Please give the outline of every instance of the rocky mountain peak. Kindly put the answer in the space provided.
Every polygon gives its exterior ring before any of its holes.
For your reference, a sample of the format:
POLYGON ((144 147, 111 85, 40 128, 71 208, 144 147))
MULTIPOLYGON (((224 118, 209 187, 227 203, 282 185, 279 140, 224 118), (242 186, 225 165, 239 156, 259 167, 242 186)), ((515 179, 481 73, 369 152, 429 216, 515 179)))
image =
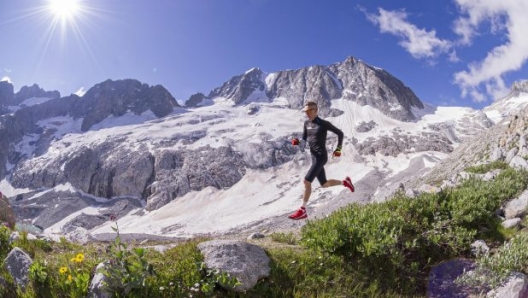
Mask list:
POLYGON ((521 93, 528 93, 528 80, 519 80, 521 81, 517 81, 512 84, 511 92, 515 94, 515 95, 519 95, 521 93))
POLYGON ((256 92, 261 94, 253 99, 256 100, 268 99, 265 93, 266 87, 264 80, 264 73, 258 68, 252 68, 243 74, 233 77, 228 81, 224 83, 221 87, 216 88, 210 92, 208 98, 222 97, 233 101, 234 105, 250 100, 250 96, 256 92))
POLYGON ((123 80, 108 80, 98 84, 89 89, 76 106, 72 112, 76 118, 81 117, 85 115, 81 129, 86 131, 93 125, 101 121, 111 115, 118 117, 130 112, 139 115, 150 109, 157 117, 162 117, 167 115, 173 111, 174 107, 179 105, 175 99, 163 86, 159 85, 151 87, 147 84, 138 81, 133 79, 125 79, 123 80))
POLYGON ((423 104, 410 88, 406 86, 399 80, 383 69, 369 65, 353 57, 348 57, 344 62, 333 64, 329 68, 342 83, 344 91, 343 97, 357 102, 362 105, 369 105, 378 109, 387 115, 393 118, 405 121, 413 120, 415 117, 411 112, 411 107, 424 108, 423 104))
POLYGON ((308 101, 318 101, 322 115, 330 113, 332 99, 342 99, 354 101, 360 104, 373 106, 392 118, 405 121, 415 120, 415 116, 411 113, 411 107, 424 108, 423 104, 410 88, 404 85, 401 81, 382 69, 371 66, 352 56, 348 56, 344 61, 328 66, 316 65, 294 70, 285 70, 269 74, 265 74, 260 68, 253 68, 243 74, 232 78, 221 86, 210 92, 208 98, 222 97, 232 100, 235 105, 245 102, 263 100, 271 101, 277 98, 286 99, 290 108, 298 109, 308 101))
POLYGON ((191 95, 189 99, 185 102, 185 106, 190 107, 197 107, 201 105, 203 105, 205 100, 208 99, 203 93, 198 92, 198 93, 191 95))
POLYGON ((20 103, 27 99, 35 97, 44 97, 52 99, 56 98, 60 98, 60 92, 56 90, 52 91, 46 91, 37 84, 33 84, 32 86, 23 86, 20 90, 20 91, 16 93, 14 97, 16 103, 20 103))
POLYGON ((0 81, 0 108, 1 106, 5 106, 12 105, 14 102, 14 88, 12 84, 7 81, 0 81))

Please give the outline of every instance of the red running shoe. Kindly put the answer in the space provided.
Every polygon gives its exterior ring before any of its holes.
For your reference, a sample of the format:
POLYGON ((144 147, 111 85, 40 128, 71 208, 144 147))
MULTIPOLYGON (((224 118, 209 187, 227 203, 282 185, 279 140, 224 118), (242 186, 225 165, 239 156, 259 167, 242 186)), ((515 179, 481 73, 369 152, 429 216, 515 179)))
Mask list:
POLYGON ((305 207, 300 207, 297 211, 287 217, 291 218, 289 219, 297 220, 307 218, 307 213, 305 207))
POLYGON ((354 192, 355 190, 354 184, 353 186, 351 179, 347 176, 343 181, 343 185, 348 188, 349 188, 351 192, 354 192))

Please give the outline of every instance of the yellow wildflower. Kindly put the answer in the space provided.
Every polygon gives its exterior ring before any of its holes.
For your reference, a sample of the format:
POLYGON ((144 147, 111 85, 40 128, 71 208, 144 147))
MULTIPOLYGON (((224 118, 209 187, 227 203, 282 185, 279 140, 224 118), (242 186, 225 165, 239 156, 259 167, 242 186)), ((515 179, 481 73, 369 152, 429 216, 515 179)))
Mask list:
POLYGON ((63 274, 67 272, 68 270, 68 268, 66 267, 61 267, 59 270, 60 274, 63 274))
POLYGON ((82 253, 78 253, 80 254, 77 254, 75 258, 75 262, 79 263, 83 262, 84 258, 84 255, 82 253))
POLYGON ((72 281, 72 276, 70 275, 68 275, 68 281, 72 281))

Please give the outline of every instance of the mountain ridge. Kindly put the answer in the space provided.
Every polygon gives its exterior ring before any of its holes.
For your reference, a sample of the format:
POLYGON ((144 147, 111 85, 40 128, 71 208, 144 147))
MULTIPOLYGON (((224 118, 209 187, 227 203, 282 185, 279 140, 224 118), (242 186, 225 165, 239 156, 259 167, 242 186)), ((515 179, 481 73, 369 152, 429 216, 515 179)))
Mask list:
MULTIPOLYGON (((0 158, 6 161, 1 172, 6 177, 0 185, 8 193, 21 219, 41 226, 49 232, 62 234, 81 229, 95 237, 110 232, 107 222, 111 214, 116 214, 123 224, 123 233, 141 233, 178 237, 259 227, 273 219, 287 227, 303 224, 289 222, 284 215, 300 203, 302 171, 311 163, 306 148, 292 147, 288 141, 302 129, 303 115, 290 105, 299 99, 278 97, 273 100, 241 101, 237 104, 222 96, 252 96, 234 88, 244 79, 240 76, 227 94, 216 88, 218 97, 198 96, 196 102, 210 100, 209 104, 198 107, 180 107, 175 105, 170 94, 162 87, 148 87, 135 80, 118 81, 118 88, 111 79, 88 89, 85 105, 77 110, 78 114, 70 113, 68 108, 84 99, 74 95, 20 108, 0 118, 0 158), (166 115, 155 114, 157 101, 139 100, 150 94, 148 90, 160 95, 155 97, 168 108, 160 110, 166 115)), ((487 115, 493 115, 498 119, 506 115, 491 108, 485 111, 456 107, 419 107, 417 102, 408 104, 413 120, 388 115, 377 106, 341 97, 327 101, 325 117, 346 133, 342 159, 328 161, 327 170, 337 177, 351 175, 360 187, 357 193, 351 194, 336 189, 328 190, 316 189, 309 208, 315 214, 327 214, 335 207, 355 201, 366 203, 383 200, 411 175, 427 172, 466 140, 491 127, 493 123, 487 115)), ((528 101, 520 91, 519 96, 503 99, 504 105, 514 110, 528 101)), ((306 78, 309 68, 282 74, 286 78, 306 78)), ((262 81, 262 70, 255 68, 245 73, 262 81)), ((326 73, 330 90, 342 83, 326 73)), ((311 72, 325 77, 326 67, 314 66, 311 72)), ((263 92, 248 80, 242 85, 263 92)), ((334 146, 337 138, 330 136, 328 146, 334 146)))

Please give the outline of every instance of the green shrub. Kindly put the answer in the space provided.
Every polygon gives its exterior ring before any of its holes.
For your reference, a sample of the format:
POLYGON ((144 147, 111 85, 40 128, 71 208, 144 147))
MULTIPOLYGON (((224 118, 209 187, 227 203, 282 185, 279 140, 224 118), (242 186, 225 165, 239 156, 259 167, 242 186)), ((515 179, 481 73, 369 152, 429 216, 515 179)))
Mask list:
POLYGON ((105 291, 110 292, 119 297, 143 297, 148 296, 148 290, 146 287, 146 281, 148 277, 155 275, 153 267, 148 261, 146 257, 146 248, 133 248, 129 249, 127 244, 123 243, 121 240, 118 227, 116 222, 116 228, 112 227, 117 234, 115 239, 111 246, 111 256, 106 265, 99 271, 106 277, 105 282, 105 291))
POLYGON ((292 297, 297 298, 314 297, 393 297, 387 292, 383 293, 375 282, 370 282, 349 267, 343 259, 335 255, 316 252, 299 248, 290 247, 286 248, 276 248, 266 251, 271 260, 270 266, 271 268, 270 277, 262 280, 252 289, 248 291, 244 297, 292 297))
POLYGON ((15 225, 15 218, 16 220, 14 213, 7 197, 0 193, 0 224, 5 223, 9 228, 14 229, 15 225))
POLYGON ((474 178, 464 181, 460 187, 442 190, 438 193, 424 193, 414 199, 405 198, 401 193, 387 202, 365 205, 353 204, 339 210, 326 218, 308 222, 301 230, 301 243, 307 248, 341 257, 363 276, 367 276, 384 290, 392 288, 403 294, 420 293, 424 290, 428 273, 432 265, 453 257, 468 256, 470 245, 477 237, 498 229, 498 223, 494 213, 501 204, 519 194, 528 186, 528 176, 525 171, 518 171, 508 168, 500 173, 496 179, 490 182, 484 182, 474 178))
POLYGON ((3 260, 11 250, 12 246, 9 242, 11 231, 8 227, 0 225, 0 260, 3 260))
POLYGON ((522 232, 517 235, 500 247, 495 254, 482 256, 477 259, 477 267, 475 272, 464 274, 459 280, 459 282, 476 286, 483 285, 490 285, 494 287, 498 286, 509 274, 515 271, 528 274, 528 233, 522 232))
POLYGON ((238 283, 236 279, 231 277, 227 274, 206 268, 201 254, 197 247, 200 240, 195 240, 184 243, 182 243, 167 251, 163 254, 157 253, 152 254, 153 264, 157 276, 148 278, 147 282, 149 290, 149 297, 188 297, 191 295, 201 297, 201 295, 211 295, 222 291, 219 285, 229 288, 234 286, 238 283))
POLYGON ((480 174, 484 174, 496 169, 504 170, 504 169, 508 168, 508 164, 502 161, 496 161, 476 166, 469 167, 465 169, 466 172, 471 173, 480 174))

